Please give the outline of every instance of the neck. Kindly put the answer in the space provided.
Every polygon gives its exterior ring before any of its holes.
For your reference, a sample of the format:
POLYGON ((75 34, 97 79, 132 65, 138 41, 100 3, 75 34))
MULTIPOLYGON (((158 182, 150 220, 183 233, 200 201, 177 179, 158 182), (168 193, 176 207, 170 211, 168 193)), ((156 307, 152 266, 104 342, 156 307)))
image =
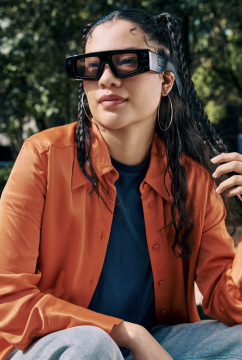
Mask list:
POLYGON ((142 163, 149 158, 149 154, 154 132, 155 124, 145 121, 146 122, 132 124, 121 129, 110 129, 99 127, 101 133, 109 148, 110 154, 114 159, 124 164, 129 165, 137 165, 142 163))

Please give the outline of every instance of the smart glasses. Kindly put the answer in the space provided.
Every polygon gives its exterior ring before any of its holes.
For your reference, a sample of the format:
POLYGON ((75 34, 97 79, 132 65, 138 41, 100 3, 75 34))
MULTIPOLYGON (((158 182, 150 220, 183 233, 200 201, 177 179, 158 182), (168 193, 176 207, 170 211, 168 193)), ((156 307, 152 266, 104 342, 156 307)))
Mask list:
POLYGON ((109 65, 114 75, 119 78, 125 78, 137 75, 151 70, 161 74, 165 70, 173 72, 180 97, 182 93, 182 85, 176 71, 173 63, 165 58, 147 49, 121 49, 119 50, 113 50, 96 52, 80 54, 68 57, 65 59, 67 75, 71 78, 78 80, 92 80, 94 81, 99 80, 103 72, 105 64, 109 65))

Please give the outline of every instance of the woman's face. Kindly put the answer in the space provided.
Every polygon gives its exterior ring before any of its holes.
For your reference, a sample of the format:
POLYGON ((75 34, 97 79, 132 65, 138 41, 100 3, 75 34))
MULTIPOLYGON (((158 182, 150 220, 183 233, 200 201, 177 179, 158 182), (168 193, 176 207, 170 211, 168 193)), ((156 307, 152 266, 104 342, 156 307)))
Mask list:
MULTIPOLYGON (((92 114, 97 123, 104 128, 116 130, 142 122, 147 122, 150 126, 154 126, 156 116, 157 108, 159 104, 162 91, 162 84, 164 81, 164 73, 161 74, 151 71, 128 78, 122 79, 115 77, 107 63, 101 77, 98 81, 90 81, 86 80, 83 82, 89 105, 92 114), (110 101, 98 102, 103 95, 109 95, 114 94, 125 98, 124 102, 114 104, 110 101)), ((107 23, 97 26, 87 40, 85 53, 108 50, 131 48, 149 48, 145 42, 145 35, 135 26, 131 22, 123 20, 115 20, 117 21, 107 23)), ((155 51, 153 46, 150 50, 155 51)))

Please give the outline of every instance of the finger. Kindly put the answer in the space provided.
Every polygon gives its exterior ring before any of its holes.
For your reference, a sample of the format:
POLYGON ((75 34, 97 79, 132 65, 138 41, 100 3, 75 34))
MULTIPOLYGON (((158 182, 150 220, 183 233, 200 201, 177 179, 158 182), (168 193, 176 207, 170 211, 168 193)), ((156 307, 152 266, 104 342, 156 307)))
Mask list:
MULTIPOLYGON (((237 186, 242 186, 242 176, 238 175, 235 175, 231 177, 222 182, 216 190, 216 192, 221 193, 225 190, 232 187, 237 186)), ((242 192, 241 193, 242 195, 242 192)))
POLYGON ((212 162, 216 164, 216 163, 227 162, 234 161, 238 161, 242 162, 242 155, 236 152, 232 152, 230 153, 222 153, 219 155, 211 159, 211 163, 212 162))
POLYGON ((214 173, 211 175, 215 178, 219 177, 220 176, 225 173, 234 172, 239 173, 237 174, 242 174, 242 162, 236 161, 232 161, 225 164, 218 166, 214 173))
MULTIPOLYGON (((237 195, 241 195, 242 193, 242 186, 238 186, 230 190, 226 193, 226 196, 231 197, 237 195)), ((239 197, 240 199, 240 196, 239 197)))

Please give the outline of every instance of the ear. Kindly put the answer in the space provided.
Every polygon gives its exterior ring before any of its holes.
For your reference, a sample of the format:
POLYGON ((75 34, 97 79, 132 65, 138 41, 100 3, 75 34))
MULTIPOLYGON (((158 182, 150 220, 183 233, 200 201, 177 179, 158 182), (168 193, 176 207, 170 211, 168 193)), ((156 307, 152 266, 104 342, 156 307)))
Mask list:
POLYGON ((169 71, 165 71, 161 74, 162 76, 162 81, 161 96, 166 96, 171 90, 173 86, 175 79, 175 77, 173 73, 169 71))

